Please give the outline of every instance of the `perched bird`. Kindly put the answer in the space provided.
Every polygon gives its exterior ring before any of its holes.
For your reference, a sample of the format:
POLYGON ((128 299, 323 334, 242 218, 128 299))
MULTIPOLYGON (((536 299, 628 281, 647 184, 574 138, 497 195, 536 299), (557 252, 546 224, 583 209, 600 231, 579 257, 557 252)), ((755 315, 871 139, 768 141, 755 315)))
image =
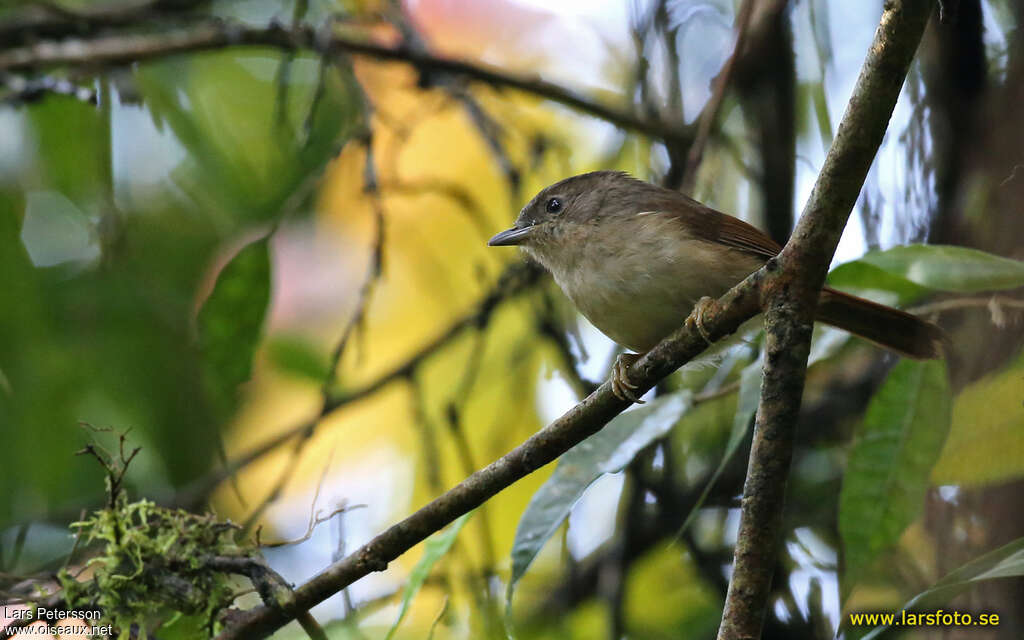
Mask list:
MULTIPOLYGON (((703 297, 718 298, 782 250, 776 242, 752 225, 706 206, 678 192, 644 182, 618 171, 598 171, 567 178, 540 191, 521 211, 513 227, 494 236, 487 243, 492 246, 518 245, 548 270, 571 301, 591 323, 618 344, 637 353, 619 356, 612 375, 613 392, 620 398, 639 401, 626 374, 629 365, 682 324, 703 297)), ((848 331, 910 358, 927 359, 941 357, 944 333, 934 325, 905 312, 825 287, 818 301, 817 320, 848 331)))

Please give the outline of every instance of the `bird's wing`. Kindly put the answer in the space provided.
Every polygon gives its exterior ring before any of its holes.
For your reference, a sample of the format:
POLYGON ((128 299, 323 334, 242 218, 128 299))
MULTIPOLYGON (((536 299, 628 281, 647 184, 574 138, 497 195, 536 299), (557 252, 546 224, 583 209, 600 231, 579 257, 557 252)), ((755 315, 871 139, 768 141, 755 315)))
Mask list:
POLYGON ((747 223, 734 217, 710 209, 708 210, 718 215, 717 236, 714 241, 743 251, 767 258, 771 258, 775 256, 781 251, 782 247, 762 231, 747 223))
POLYGON ((704 240, 733 248, 766 259, 774 257, 781 251, 782 247, 759 229, 739 219, 711 208, 681 194, 675 194, 671 202, 662 202, 655 209, 638 215, 657 214, 672 216, 685 223, 688 232, 704 240))

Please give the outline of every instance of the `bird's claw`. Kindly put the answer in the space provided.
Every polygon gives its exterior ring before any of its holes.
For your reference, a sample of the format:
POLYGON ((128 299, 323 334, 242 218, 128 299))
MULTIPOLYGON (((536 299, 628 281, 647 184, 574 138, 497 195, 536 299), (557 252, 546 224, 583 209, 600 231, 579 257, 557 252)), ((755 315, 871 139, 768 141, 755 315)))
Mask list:
POLYGON ((710 309, 714 307, 715 301, 711 298, 707 296, 703 296, 696 303, 691 313, 686 319, 685 324, 688 326, 694 326, 709 346, 713 343, 707 330, 704 325, 704 314, 710 309))
POLYGON ((628 373, 628 368, 638 360, 642 355, 625 353, 618 356, 613 366, 611 378, 611 388, 613 395, 622 400, 627 400, 634 403, 641 404, 646 403, 635 392, 638 387, 629 380, 628 373))

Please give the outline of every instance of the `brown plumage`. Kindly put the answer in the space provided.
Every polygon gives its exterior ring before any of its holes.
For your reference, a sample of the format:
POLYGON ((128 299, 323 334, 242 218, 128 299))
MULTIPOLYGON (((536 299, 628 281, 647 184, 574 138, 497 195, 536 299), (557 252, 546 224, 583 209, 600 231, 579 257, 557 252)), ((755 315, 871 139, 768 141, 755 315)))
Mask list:
MULTIPOLYGON (((542 190, 522 210, 513 228, 494 236, 489 245, 519 245, 552 273, 557 283, 592 324, 621 345, 638 352, 646 352, 682 323, 702 296, 716 298, 775 256, 782 248, 756 227, 706 206, 682 194, 632 178, 623 172, 599 171, 568 178, 542 190)), ((938 327, 907 313, 825 287, 820 297, 817 319, 850 332, 906 356, 921 359, 942 357, 944 334, 938 327)))

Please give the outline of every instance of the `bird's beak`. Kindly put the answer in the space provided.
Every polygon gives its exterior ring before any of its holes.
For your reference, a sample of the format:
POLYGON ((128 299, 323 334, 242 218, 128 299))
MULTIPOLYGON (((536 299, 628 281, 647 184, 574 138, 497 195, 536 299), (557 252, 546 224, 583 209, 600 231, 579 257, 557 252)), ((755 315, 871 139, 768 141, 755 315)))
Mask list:
POLYGON ((507 246, 520 245, 527 241, 533 230, 533 226, 521 227, 514 227, 501 232, 491 238, 488 242, 488 246, 507 246))

